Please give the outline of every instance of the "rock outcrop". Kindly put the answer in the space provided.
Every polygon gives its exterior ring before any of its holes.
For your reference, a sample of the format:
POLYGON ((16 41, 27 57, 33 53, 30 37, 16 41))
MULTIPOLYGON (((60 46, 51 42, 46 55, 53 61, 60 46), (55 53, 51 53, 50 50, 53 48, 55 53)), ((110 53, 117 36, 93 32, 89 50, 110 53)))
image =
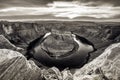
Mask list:
POLYGON ((98 57, 91 62, 87 64, 83 67, 81 69, 77 69, 74 75, 74 80, 120 80, 120 43, 116 44, 114 44, 109 47, 98 57))
POLYGON ((66 69, 60 72, 60 70, 58 68, 54 67, 47 69, 43 69, 42 72, 42 78, 46 80, 73 80, 73 76, 70 71, 71 70, 68 70, 66 69))
POLYGON ((18 47, 17 47, 13 44, 6 38, 2 35, 0 35, 0 48, 3 49, 1 48, 5 49, 3 48, 14 50, 23 49, 18 47))
POLYGON ((4 37, 6 36, 0 35, 0 49, 8 49, 20 52, 23 54, 25 54, 26 50, 25 52, 25 49, 18 47, 13 44, 6 38, 4 37))
POLYGON ((36 66, 33 61, 27 61, 25 57, 21 54, 18 52, 6 49, 0 49, 0 80, 42 80, 41 77, 41 69, 36 66))

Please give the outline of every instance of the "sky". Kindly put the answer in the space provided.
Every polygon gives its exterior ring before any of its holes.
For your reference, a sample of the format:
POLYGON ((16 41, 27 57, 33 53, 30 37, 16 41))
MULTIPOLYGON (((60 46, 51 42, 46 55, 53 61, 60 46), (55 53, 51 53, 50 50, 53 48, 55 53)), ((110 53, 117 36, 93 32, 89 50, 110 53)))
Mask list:
POLYGON ((30 20, 28 19, 35 20, 53 20, 53 19, 58 20, 58 19, 65 20, 102 20, 111 20, 120 21, 120 0, 0 0, 0 20, 30 20))

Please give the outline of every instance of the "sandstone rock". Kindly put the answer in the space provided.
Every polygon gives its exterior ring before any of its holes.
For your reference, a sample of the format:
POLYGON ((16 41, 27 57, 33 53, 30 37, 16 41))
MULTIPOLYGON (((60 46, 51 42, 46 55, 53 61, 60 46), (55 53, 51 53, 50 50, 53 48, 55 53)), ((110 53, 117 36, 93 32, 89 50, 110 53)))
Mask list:
POLYGON ((70 71, 71 70, 64 69, 66 70, 61 71, 57 68, 55 67, 54 67, 47 69, 43 69, 42 71, 42 75, 43 79, 48 80, 73 80, 73 76, 70 71))
POLYGON ((21 54, 18 52, 6 49, 0 49, 0 80, 41 80, 41 69, 36 66, 33 61, 27 61, 25 57, 21 54))
POLYGON ((112 27, 108 32, 107 39, 113 40, 118 36, 120 35, 120 27, 118 26, 114 27, 112 27))
POLYGON ((73 80, 73 76, 71 72, 69 72, 71 71, 66 69, 61 72, 63 80, 73 80))
POLYGON ((54 56, 54 54, 59 56, 62 55, 63 55, 73 50, 74 46, 75 46, 74 43, 72 36, 72 34, 71 33, 66 31, 61 31, 55 30, 51 32, 52 34, 45 39, 42 43, 42 48, 46 50, 51 53, 53 53, 54 56))
POLYGON ((10 34, 13 33, 13 30, 11 25, 5 26, 6 25, 2 25, 3 29, 4 30, 6 34, 10 34))
POLYGON ((87 64, 80 69, 77 69, 74 75, 74 80, 120 80, 120 43, 116 43, 118 44, 114 44, 109 47, 98 57, 91 62, 87 64))
POLYGON ((25 52, 25 50, 23 48, 17 47, 13 44, 6 38, 2 35, 0 35, 0 49, 9 49, 21 52, 25 52))
POLYGON ((58 68, 54 67, 47 69, 43 69, 42 71, 42 75, 43 79, 48 80, 63 80, 62 75, 58 68))

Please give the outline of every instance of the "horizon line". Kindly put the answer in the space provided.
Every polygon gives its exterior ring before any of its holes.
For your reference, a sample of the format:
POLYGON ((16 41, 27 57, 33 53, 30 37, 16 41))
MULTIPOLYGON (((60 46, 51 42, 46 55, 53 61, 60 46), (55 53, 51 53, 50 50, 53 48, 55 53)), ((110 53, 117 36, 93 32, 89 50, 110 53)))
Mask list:
POLYGON ((89 20, 81 19, 83 20, 77 19, 15 19, 17 20, 13 19, 0 19, 0 21, 4 21, 13 22, 17 22, 15 21, 21 22, 34 21, 32 22, 36 21, 34 22, 39 21, 80 21, 93 22, 120 22, 120 19, 116 19, 104 20, 97 20, 91 19, 93 20, 87 19, 89 20))

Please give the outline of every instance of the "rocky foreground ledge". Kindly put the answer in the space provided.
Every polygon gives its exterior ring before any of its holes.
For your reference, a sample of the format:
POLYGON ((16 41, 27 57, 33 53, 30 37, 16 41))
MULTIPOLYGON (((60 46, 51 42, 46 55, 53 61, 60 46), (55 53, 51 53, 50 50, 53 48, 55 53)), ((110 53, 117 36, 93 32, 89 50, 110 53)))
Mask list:
POLYGON ((45 69, 41 69, 34 64, 34 62, 29 60, 29 61, 20 53, 19 52, 7 49, 0 49, 0 80, 120 80, 120 43, 115 43, 117 44, 113 44, 106 49, 101 55, 89 63, 84 66, 80 69, 76 69, 74 74, 71 73, 70 70, 64 70, 60 72, 57 68, 53 67, 54 68, 45 69))
POLYGON ((118 44, 113 44, 106 49, 102 54, 91 62, 87 64, 83 67, 81 69, 77 69, 75 72, 74 76, 74 80, 120 80, 120 43, 116 43, 118 44))
POLYGON ((21 53, 14 51, 6 49, 0 49, 0 58, 1 56, 0 61, 0 80, 41 80, 41 76, 40 78, 41 73, 41 69, 36 66, 33 61, 27 61, 26 59, 21 53))

